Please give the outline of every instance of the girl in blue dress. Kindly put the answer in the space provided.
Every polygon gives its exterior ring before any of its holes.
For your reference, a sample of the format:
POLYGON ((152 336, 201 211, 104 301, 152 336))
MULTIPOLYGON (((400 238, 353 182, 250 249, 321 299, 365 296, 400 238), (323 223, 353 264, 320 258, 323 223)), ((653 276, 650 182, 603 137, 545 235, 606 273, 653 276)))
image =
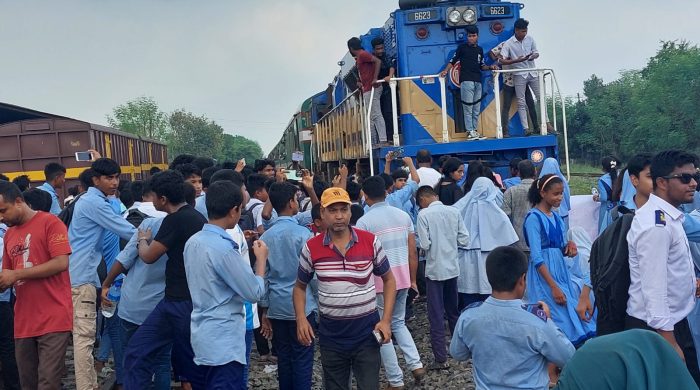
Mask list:
POLYGON ((598 195, 594 195, 594 201, 601 203, 599 213, 598 228, 598 234, 602 233, 612 221, 611 211, 617 204, 617 199, 614 199, 613 189, 618 178, 617 161, 616 157, 608 156, 602 159, 602 168, 604 175, 599 178, 597 186, 598 191, 598 195))
POLYGON ((564 232, 568 231, 569 227, 569 212, 571 208, 570 191, 569 185, 561 171, 560 166, 557 160, 552 157, 545 159, 538 178, 542 178, 547 175, 553 174, 560 178, 563 186, 563 197, 556 211, 562 219, 565 225, 564 232))
POLYGON ((575 310, 579 298, 576 286, 572 279, 565 257, 575 257, 577 253, 576 244, 566 241, 564 223, 561 217, 553 210, 561 205, 564 194, 563 181, 556 175, 550 174, 542 177, 533 183, 528 194, 529 200, 533 207, 526 217, 523 228, 527 243, 530 248, 530 261, 527 276, 527 297, 529 302, 543 301, 549 306, 552 320, 565 334, 574 346, 579 346, 586 340, 595 335, 595 322, 581 321, 575 310))

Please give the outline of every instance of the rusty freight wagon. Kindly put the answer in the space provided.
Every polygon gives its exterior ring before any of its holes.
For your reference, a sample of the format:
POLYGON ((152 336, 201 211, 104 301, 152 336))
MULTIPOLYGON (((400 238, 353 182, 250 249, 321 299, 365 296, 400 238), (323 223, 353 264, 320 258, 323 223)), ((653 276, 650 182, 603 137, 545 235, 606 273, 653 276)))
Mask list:
POLYGON ((44 180, 43 166, 51 162, 58 162, 67 168, 66 180, 63 196, 66 190, 76 184, 79 174, 90 166, 90 162, 80 162, 75 160, 75 153, 95 149, 104 157, 112 158, 120 164, 123 179, 132 180, 145 179, 153 166, 167 170, 167 149, 164 143, 143 138, 111 128, 83 121, 15 106, 0 102, 0 172, 12 179, 21 175, 28 175, 33 184, 41 184, 44 180))

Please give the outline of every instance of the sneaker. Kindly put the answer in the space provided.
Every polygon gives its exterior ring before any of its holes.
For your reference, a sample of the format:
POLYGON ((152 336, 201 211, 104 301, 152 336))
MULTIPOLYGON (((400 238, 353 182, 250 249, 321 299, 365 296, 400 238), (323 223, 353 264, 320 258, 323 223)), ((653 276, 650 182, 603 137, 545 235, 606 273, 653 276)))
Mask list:
POLYGON ((468 135, 467 139, 470 140, 478 140, 482 138, 478 132, 476 131, 472 131, 468 133, 468 135))
POLYGON ((524 136, 526 137, 534 135, 535 133, 531 131, 532 130, 526 128, 525 130, 524 128, 524 136))
POLYGON ((443 370, 449 369, 449 364, 447 361, 443 362, 438 362, 434 361, 426 368, 430 371, 443 370))

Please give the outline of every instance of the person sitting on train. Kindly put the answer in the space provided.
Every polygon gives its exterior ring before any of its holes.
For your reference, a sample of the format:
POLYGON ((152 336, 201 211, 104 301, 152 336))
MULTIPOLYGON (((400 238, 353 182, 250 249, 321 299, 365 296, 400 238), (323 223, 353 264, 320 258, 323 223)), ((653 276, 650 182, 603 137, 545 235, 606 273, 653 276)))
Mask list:
POLYGON ((387 146, 387 134, 385 121, 382 115, 380 101, 383 90, 383 85, 378 82, 378 78, 382 65, 382 61, 378 58, 362 48, 362 44, 359 38, 353 37, 347 43, 350 53, 356 60, 356 66, 359 73, 365 110, 371 105, 370 115, 371 129, 371 137, 373 147, 387 146), (374 88, 374 94, 371 93, 374 88))
POLYGON ((464 125, 469 139, 480 139, 481 137, 477 130, 482 98, 482 70, 497 70, 499 66, 495 65, 489 66, 484 63, 484 57, 483 48, 478 45, 478 37, 479 31, 477 26, 470 26, 466 27, 467 33, 467 42, 460 44, 452 58, 445 68, 441 73, 441 77, 445 77, 455 65, 459 62, 460 66, 459 76, 462 107, 463 111, 464 125))
POLYGON ((254 169, 256 173, 266 176, 269 179, 274 179, 276 171, 276 164, 274 160, 268 159, 257 159, 255 162, 254 169))
POLYGON ((386 55, 384 39, 379 37, 373 39, 371 43, 373 48, 373 55, 381 60, 381 65, 378 79, 382 80, 386 83, 386 87, 382 85, 382 91, 380 101, 381 112, 384 119, 387 137, 387 141, 390 142, 393 138, 394 133, 392 113, 391 92, 388 84, 391 78, 395 77, 396 65, 396 59, 386 55))

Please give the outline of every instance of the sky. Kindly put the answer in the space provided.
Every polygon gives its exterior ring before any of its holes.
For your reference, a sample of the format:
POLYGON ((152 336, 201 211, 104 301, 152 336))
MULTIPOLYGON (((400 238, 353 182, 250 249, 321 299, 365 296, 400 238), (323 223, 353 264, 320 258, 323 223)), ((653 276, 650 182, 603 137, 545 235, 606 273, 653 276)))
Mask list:
MULTIPOLYGON (((220 124, 226 132, 255 139, 267 153, 276 144, 292 115, 304 99, 324 89, 339 70, 337 63, 345 53, 347 39, 384 24, 390 13, 398 7, 398 0, 129 0, 111 1, 89 0, 0 0, 0 101, 95 123, 106 124, 106 118, 116 106, 139 96, 151 96, 165 113, 181 108, 204 115, 220 124)), ((582 91, 582 83, 593 74, 612 82, 622 70, 642 68, 664 40, 686 39, 698 43, 700 2, 684 0, 588 0, 520 0, 526 5, 520 14, 531 22, 529 32, 536 39, 541 56, 537 65, 554 68, 564 94, 573 96, 582 91)))

